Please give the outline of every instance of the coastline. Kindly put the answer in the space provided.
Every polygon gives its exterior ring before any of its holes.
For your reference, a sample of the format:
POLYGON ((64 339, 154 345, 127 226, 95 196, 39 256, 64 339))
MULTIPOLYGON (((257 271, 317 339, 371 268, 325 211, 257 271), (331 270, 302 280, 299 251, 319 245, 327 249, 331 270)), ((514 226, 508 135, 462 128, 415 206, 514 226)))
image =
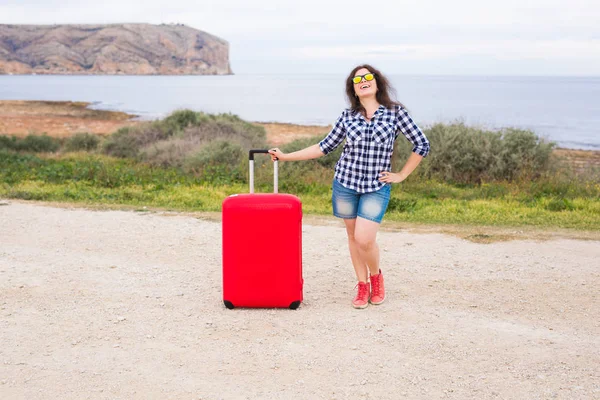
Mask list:
MULTIPOLYGON (((100 110, 88 108, 92 103, 84 102, 57 101, 8 100, 0 100, 0 135, 11 135, 22 137, 31 134, 41 135, 46 134, 53 137, 68 137, 80 132, 87 132, 100 135, 109 135, 123 127, 136 125, 147 121, 138 119, 138 115, 117 111, 100 110)), ((326 135, 332 126, 308 125, 302 125, 272 122, 252 122, 251 123, 264 127, 267 135, 267 141, 274 146, 279 146, 299 138, 306 138, 321 134, 326 135)))
POLYGON ((117 111, 94 110, 89 108, 90 103, 82 102, 58 101, 40 101, 4 100, 0 103, 0 135, 11 135, 22 137, 31 134, 46 134, 53 137, 68 137, 80 132, 87 132, 100 135, 108 135, 122 127, 134 125, 139 122, 133 120, 137 116, 117 111))
MULTIPOLYGON (((80 132, 87 132, 100 135, 108 135, 123 127, 136 125, 145 121, 137 120, 138 116, 119 111, 98 110, 89 108, 92 103, 82 102, 57 101, 5 100, 0 100, 0 135, 13 135, 21 137, 31 134, 45 134, 55 137, 68 137, 80 132)), ((319 135, 325 136, 332 126, 290 124, 286 123, 252 121, 252 123, 264 127, 267 135, 267 140, 270 146, 281 146, 294 140, 312 137, 319 135)), ((591 150, 560 148, 556 148, 553 153, 558 157, 565 160, 575 171, 582 171, 590 167, 600 169, 600 150, 591 150)))

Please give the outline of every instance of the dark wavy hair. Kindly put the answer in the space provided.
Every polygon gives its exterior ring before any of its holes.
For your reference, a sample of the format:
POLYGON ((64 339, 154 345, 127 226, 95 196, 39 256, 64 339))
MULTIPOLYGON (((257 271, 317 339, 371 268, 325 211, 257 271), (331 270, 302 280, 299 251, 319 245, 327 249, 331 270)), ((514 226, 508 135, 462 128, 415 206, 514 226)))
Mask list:
POLYGON ((390 93, 395 97, 396 93, 394 89, 390 84, 387 78, 378 70, 372 66, 367 64, 363 64, 355 67, 348 76, 346 80, 346 94, 352 110, 355 112, 360 112, 364 114, 366 112, 354 90, 354 84, 352 80, 358 70, 365 68, 375 75, 377 86, 376 99, 378 103, 384 105, 386 108, 391 109, 396 105, 404 107, 403 104, 391 98, 390 93))

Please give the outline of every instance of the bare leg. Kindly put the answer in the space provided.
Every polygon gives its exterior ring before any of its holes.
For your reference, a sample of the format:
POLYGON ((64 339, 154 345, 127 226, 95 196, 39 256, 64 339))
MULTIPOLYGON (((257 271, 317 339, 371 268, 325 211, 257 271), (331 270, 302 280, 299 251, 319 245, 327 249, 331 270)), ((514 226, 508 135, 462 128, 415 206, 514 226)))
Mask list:
POLYGON ((355 228, 357 220, 355 219, 344 219, 344 224, 345 222, 348 238, 348 242, 352 263, 355 270, 356 275, 358 282, 367 282, 368 276, 367 269, 367 265, 362 259, 359 251, 359 247, 355 239, 355 228))
POLYGON ((379 273, 379 267, 380 255, 379 248, 376 242, 376 236, 380 226, 380 224, 360 217, 357 217, 354 229, 354 241, 358 248, 358 252, 360 260, 367 265, 371 275, 375 275, 379 273))

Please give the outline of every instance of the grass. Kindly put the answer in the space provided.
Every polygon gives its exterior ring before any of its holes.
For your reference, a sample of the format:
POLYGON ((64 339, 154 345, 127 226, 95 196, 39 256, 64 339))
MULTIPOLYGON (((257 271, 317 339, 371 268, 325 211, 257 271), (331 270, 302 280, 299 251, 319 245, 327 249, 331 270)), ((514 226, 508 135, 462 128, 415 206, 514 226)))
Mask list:
MULTIPOLYGON (((0 196, 15 199, 69 202, 84 204, 107 204, 159 208, 169 210, 219 212, 224 198, 231 194, 248 192, 246 182, 211 183, 173 168, 154 167, 132 160, 85 153, 72 153, 64 155, 35 155, 4 151, 0 153, 0 196)), ((489 183, 481 185, 452 185, 443 182, 410 180, 394 187, 386 221, 428 224, 453 224, 499 226, 532 226, 548 228, 565 228, 583 230, 600 230, 600 183, 582 187, 572 183, 572 187, 555 184, 544 186, 541 182, 517 183, 489 183)), ((301 197, 305 214, 331 215, 330 186, 320 183, 302 186, 300 191, 291 192, 301 197)), ((257 191, 272 191, 270 184, 257 185, 257 191)), ((266 163, 260 169, 267 170, 270 166, 266 163)))
MULTIPOLYGON (((247 149, 266 146, 265 131, 230 114, 212 115, 180 109, 161 121, 148 122, 132 128, 123 128, 104 140, 84 133, 64 141, 33 135, 23 138, 0 137, 0 197, 93 205, 128 206, 138 210, 157 209, 196 212, 220 212, 222 200, 230 194, 247 192, 247 149)), ((404 183, 394 185, 386 219, 392 225, 396 223, 459 226, 527 227, 600 231, 600 174, 591 170, 585 177, 561 167, 560 161, 550 155, 554 144, 542 142, 530 131, 486 132, 459 124, 442 125, 438 124, 425 132, 432 142, 432 153, 404 183), (461 150, 467 146, 472 151, 465 155, 461 150)), ((327 156, 312 161, 283 163, 280 167, 280 191, 295 194, 302 200, 304 213, 310 215, 331 215, 331 185, 334 167, 342 151, 341 147, 327 156)), ((266 157, 260 157, 255 164, 257 192, 271 192, 272 166, 266 157)), ((406 141, 399 140, 394 156, 397 171, 411 151, 406 141)), ((285 152, 294 151, 315 143, 319 138, 304 138, 282 146, 285 152)), ((475 232, 471 235, 473 240, 486 241, 475 232)))

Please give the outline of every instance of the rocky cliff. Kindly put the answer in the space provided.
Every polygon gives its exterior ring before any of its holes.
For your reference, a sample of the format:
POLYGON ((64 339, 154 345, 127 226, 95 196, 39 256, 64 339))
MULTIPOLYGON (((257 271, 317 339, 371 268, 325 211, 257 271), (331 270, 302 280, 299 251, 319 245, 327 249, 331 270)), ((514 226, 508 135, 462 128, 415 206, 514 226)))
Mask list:
POLYGON ((226 41, 210 34, 179 24, 159 25, 139 24, 89 25, 0 25, 0 74, 130 74, 134 75, 169 74, 217 75, 232 74, 229 63, 229 46, 226 41))

